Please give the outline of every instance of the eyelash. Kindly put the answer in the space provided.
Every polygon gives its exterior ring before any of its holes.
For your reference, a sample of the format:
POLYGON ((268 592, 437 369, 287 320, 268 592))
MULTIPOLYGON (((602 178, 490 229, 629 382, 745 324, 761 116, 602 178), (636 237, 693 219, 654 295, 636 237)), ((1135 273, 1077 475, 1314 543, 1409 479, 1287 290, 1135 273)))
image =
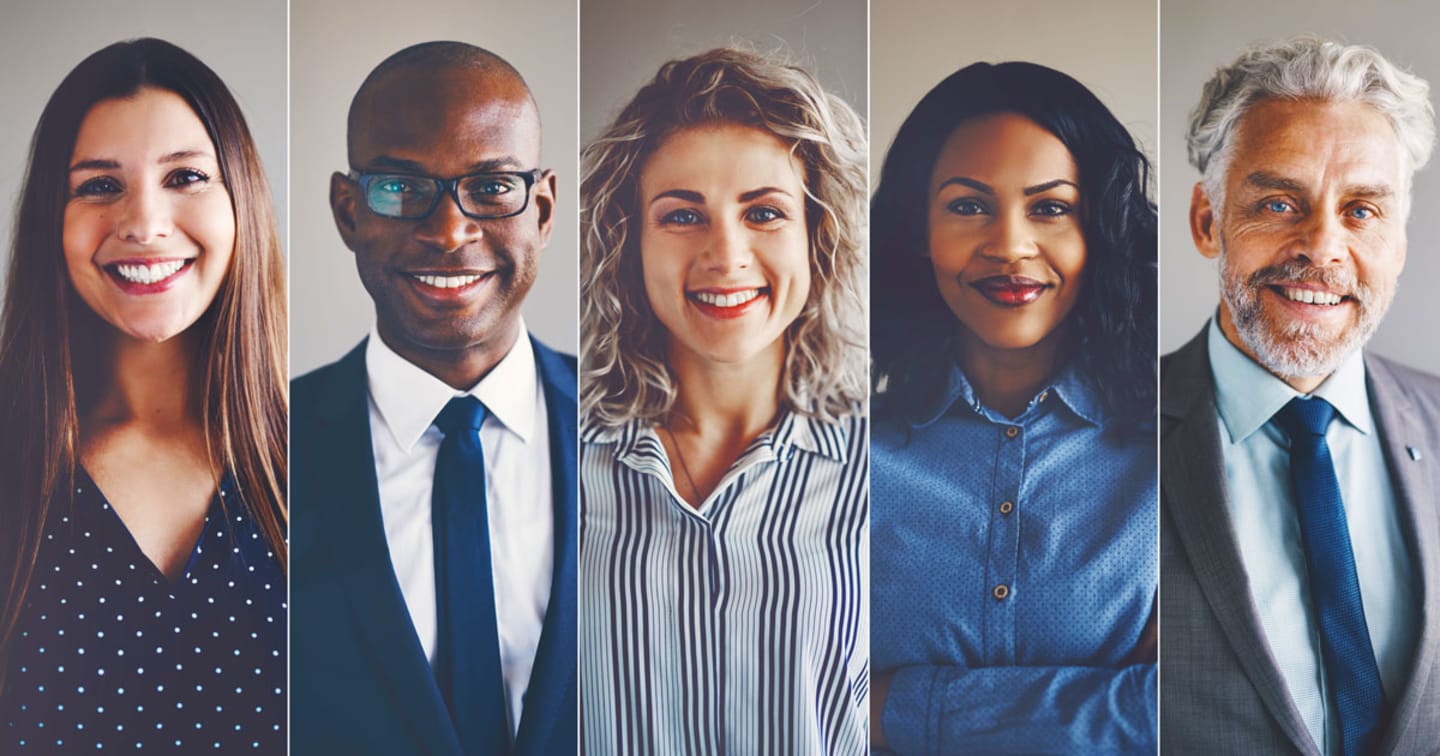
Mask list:
MULTIPOLYGON (((758 225, 766 225, 787 219, 789 216, 777 208, 767 205, 761 205, 748 208, 744 214, 745 220, 758 225), (771 217, 761 218, 755 216, 763 212, 771 217)), ((662 216, 659 221, 660 225, 678 225, 683 226, 698 225, 704 222, 704 216, 696 210, 689 208, 682 208, 671 211, 662 216)))
MULTIPOLYGON (((75 197, 105 197, 118 195, 123 192, 123 185, 111 176, 101 176, 84 181, 74 191, 75 197)), ((165 177, 162 187, 183 190, 199 187, 209 183, 211 177, 203 171, 190 168, 181 168, 173 171, 165 177)))
MULTIPOLYGON (((1059 200, 1048 199, 1037 202, 1030 208, 1029 215, 1047 218, 1068 216, 1074 212, 1074 207, 1070 204, 1059 200)), ((982 202, 973 198, 962 198, 951 202, 945 207, 949 212, 964 217, 971 217, 983 214, 988 210, 982 202)))

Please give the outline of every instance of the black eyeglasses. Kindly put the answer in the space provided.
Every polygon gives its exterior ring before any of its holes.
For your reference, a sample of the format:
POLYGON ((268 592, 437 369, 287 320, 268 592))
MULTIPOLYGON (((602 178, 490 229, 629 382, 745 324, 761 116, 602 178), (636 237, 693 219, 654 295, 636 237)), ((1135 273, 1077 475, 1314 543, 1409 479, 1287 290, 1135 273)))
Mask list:
POLYGON ((473 219, 498 219, 518 215, 527 208, 530 191, 543 172, 537 169, 525 172, 486 172, 448 179, 393 173, 371 173, 351 171, 349 176, 358 183, 370 210, 384 217, 416 220, 425 218, 432 214, 446 193, 454 199, 464 215, 473 219))

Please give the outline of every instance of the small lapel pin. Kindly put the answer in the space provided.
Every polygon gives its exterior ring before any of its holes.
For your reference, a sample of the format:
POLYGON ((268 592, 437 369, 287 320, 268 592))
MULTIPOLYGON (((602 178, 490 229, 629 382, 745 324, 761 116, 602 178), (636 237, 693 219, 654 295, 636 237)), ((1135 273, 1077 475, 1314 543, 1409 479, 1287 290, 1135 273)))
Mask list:
POLYGON ((1422 456, 1420 449, 1414 446, 1406 446, 1407 450, 1412 460, 1417 461, 1421 460, 1422 456))

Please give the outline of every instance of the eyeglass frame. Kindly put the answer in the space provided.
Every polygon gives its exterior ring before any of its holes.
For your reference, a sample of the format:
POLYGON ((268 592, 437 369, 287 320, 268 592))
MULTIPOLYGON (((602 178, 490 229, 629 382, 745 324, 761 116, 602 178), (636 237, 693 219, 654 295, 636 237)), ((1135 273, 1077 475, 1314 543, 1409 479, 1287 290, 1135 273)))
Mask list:
POLYGON ((371 212, 381 217, 396 220, 423 220, 429 218, 438 207, 443 195, 449 195, 464 216, 473 220, 494 220, 515 217, 528 210, 531 192, 548 170, 542 169, 533 169, 529 171, 484 171, 446 179, 427 175, 398 172, 373 173, 352 168, 346 176, 360 187, 365 206, 371 212), (518 210, 504 215, 475 215, 466 210, 458 195, 459 182, 478 176, 517 176, 526 184, 524 200, 518 210), (369 201, 369 184, 376 178, 397 176, 432 181, 439 190, 435 194, 428 209, 423 214, 412 217, 386 214, 376 209, 369 201))

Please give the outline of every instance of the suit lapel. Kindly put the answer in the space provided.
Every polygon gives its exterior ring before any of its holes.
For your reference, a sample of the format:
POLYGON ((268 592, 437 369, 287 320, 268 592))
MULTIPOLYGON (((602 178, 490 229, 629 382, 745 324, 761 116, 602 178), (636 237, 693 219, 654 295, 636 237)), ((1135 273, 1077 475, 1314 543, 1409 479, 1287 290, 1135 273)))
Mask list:
POLYGON ((575 373, 566 366, 560 356, 532 339, 546 399, 551 450, 552 496, 554 504, 555 542, 553 579, 540 642, 525 699, 515 752, 522 755, 560 752, 562 743, 552 747, 548 741, 555 733, 573 730, 560 722, 576 717, 573 697, 576 679, 577 639, 577 480, 576 476, 577 434, 577 390, 575 373))
POLYGON ((342 360, 317 410, 324 441, 316 451, 316 476, 322 496, 307 505, 326 509, 323 516, 341 580, 341 588, 353 612, 348 620, 370 649, 370 659, 355 662, 373 664, 395 693, 396 712, 423 746, 423 753, 446 754, 460 752, 458 739, 411 620, 393 568, 383 527, 369 423, 368 393, 364 353, 365 341, 342 360))
POLYGON ((1308 755, 1318 753, 1271 654, 1256 611, 1230 518, 1214 386, 1207 350, 1205 330, 1177 353, 1162 382, 1162 427, 1161 482, 1166 509, 1198 583, 1239 662, 1269 712, 1297 748, 1308 755))
POLYGON ((1406 532, 1423 603, 1415 659, 1410 678, 1396 701, 1382 752, 1391 752, 1408 729, 1436 715, 1434 711, 1422 710, 1422 702, 1427 696, 1427 685, 1433 684, 1432 671, 1437 663, 1437 650, 1440 646, 1440 566, 1440 524, 1437 520, 1434 501, 1440 482, 1435 480, 1433 463, 1422 464, 1412 458, 1408 447, 1413 447, 1427 456, 1440 453, 1425 442, 1427 435, 1419 420, 1419 414, 1402 385, 1382 360, 1366 359, 1366 371, 1371 403, 1378 422, 1378 430, 1398 500, 1402 525, 1406 532))

